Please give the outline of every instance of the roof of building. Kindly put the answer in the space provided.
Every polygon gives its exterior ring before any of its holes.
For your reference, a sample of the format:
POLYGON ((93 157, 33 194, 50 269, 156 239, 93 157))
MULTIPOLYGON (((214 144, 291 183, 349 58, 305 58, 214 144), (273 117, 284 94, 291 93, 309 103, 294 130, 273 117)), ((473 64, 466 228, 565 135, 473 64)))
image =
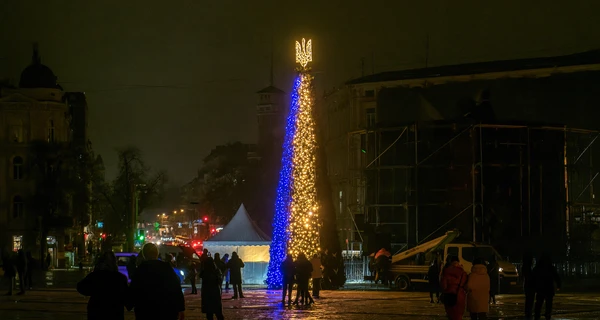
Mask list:
POLYGON ((41 58, 38 50, 37 45, 34 45, 31 64, 24 69, 21 74, 19 85, 20 88, 61 88, 57 83, 57 78, 51 69, 41 63, 41 58))
POLYGON ((247 243, 248 242, 267 242, 271 240, 269 236, 264 233, 251 219, 243 204, 242 203, 237 212, 230 222, 216 235, 205 241, 216 241, 239 242, 247 243))
POLYGON ((449 76, 456 76, 500 72, 504 72, 537 69, 574 66, 579 65, 600 64, 600 49, 586 52, 573 54, 562 56, 548 57, 482 62, 454 65, 415 69, 385 72, 371 75, 351 80, 345 83, 348 85, 381 82, 442 77, 449 76))
POLYGON ((284 91, 272 85, 269 86, 263 89, 256 92, 257 93, 278 93, 282 94, 285 93, 284 91))

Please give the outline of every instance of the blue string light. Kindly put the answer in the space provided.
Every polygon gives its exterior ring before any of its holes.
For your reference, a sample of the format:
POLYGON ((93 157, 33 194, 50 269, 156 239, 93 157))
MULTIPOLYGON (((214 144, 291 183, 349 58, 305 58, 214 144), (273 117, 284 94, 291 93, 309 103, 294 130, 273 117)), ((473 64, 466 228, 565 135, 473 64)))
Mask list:
POLYGON ((282 164, 277 192, 277 195, 273 225, 273 234, 270 249, 270 259, 267 276, 267 284, 269 289, 278 289, 282 288, 282 275, 280 267, 286 256, 288 239, 289 239, 288 226, 290 213, 291 193, 293 185, 293 141, 296 131, 296 126, 300 104, 300 98, 299 91, 301 84, 301 78, 299 75, 294 83, 291 106, 287 119, 286 128, 286 133, 283 147, 282 164))

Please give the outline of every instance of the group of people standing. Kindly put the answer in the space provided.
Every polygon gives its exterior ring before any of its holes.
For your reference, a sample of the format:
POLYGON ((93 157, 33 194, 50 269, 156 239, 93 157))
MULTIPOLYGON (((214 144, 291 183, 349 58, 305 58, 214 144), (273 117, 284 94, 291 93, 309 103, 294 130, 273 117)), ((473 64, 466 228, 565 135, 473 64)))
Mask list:
MULTIPOLYGON (((127 277, 118 271, 117 261, 113 252, 105 252, 98 260, 93 271, 77 284, 77 292, 90 297, 88 304, 88 320, 103 319, 124 319, 124 310, 134 310, 136 320, 158 319, 165 320, 183 320, 185 316, 185 302, 179 276, 174 272, 172 262, 160 260, 158 247, 151 243, 146 243, 138 256, 136 266, 128 265, 128 272, 131 281, 129 285, 127 277)), ((199 267, 192 263, 189 276, 193 286, 192 292, 196 293, 195 281, 197 276, 202 281, 201 292, 201 304, 202 312, 206 314, 207 319, 224 319, 221 298, 224 272, 230 272, 235 294, 234 298, 243 298, 241 287, 241 270, 244 266, 243 262, 236 253, 232 253, 232 258, 225 263, 216 253, 214 258, 205 251, 201 258, 199 267)))
MULTIPOLYGON (((487 262, 481 258, 474 259, 470 274, 467 275, 457 256, 450 256, 440 274, 440 263, 434 262, 429 269, 430 297, 430 302, 434 304, 433 295, 437 296, 438 302, 443 302, 447 316, 451 320, 462 320, 466 308, 473 320, 487 319, 490 304, 496 304, 495 296, 498 292, 499 274, 499 266, 494 258, 487 262), (441 298, 439 294, 440 289, 442 293, 441 298)), ((544 301, 546 306, 544 315, 547 320, 551 318, 553 298, 556 292, 561 286, 561 281, 549 255, 543 255, 533 268, 533 257, 529 255, 524 258, 522 271, 525 295, 525 317, 530 320, 533 314, 535 320, 541 319, 541 311, 544 301), (534 298, 536 300, 534 309, 534 298)))
POLYGON ((26 289, 32 289, 33 285, 33 271, 37 265, 30 252, 25 252, 21 249, 19 249, 16 254, 3 254, 2 259, 4 274, 9 286, 7 295, 12 295, 16 285, 16 279, 18 275, 19 290, 18 295, 26 294, 26 289))
POLYGON ((303 304, 307 305, 314 304, 313 297, 318 298, 320 293, 320 289, 322 276, 322 267, 320 258, 316 255, 309 261, 304 253, 300 253, 294 262, 292 255, 288 254, 282 263, 281 267, 281 271, 283 278, 282 299, 282 303, 286 304, 286 293, 288 297, 288 305, 292 305, 292 294, 294 282, 298 285, 294 304, 303 304), (312 277, 313 292, 312 297, 309 291, 309 282, 312 277))
POLYGON ((229 284, 232 285, 234 292, 232 299, 244 298, 242 287, 242 274, 241 269, 244 268, 245 264, 236 252, 233 252, 230 260, 229 258, 229 254, 224 254, 223 258, 221 258, 219 253, 215 253, 214 258, 210 256, 210 254, 207 249, 204 249, 203 253, 200 257, 200 266, 195 263, 191 263, 189 275, 188 277, 190 281, 192 288, 191 294, 197 294, 196 281, 197 276, 202 274, 202 272, 205 268, 205 263, 208 263, 208 268, 215 267, 218 274, 218 283, 217 283, 220 293, 222 293, 223 282, 225 282, 225 292, 229 293, 229 284))

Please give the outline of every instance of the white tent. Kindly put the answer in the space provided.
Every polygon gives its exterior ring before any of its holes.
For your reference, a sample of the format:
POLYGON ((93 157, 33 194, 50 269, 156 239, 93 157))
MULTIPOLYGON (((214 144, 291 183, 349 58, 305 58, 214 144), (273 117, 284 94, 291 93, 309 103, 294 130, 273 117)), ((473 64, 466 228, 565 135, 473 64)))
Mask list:
POLYGON ((242 204, 233 218, 218 234, 203 242, 203 248, 208 250, 213 255, 218 252, 222 258, 227 252, 231 258, 232 252, 237 252, 239 256, 244 262, 245 266, 242 270, 242 280, 244 284, 264 284, 266 278, 269 261, 269 252, 271 241, 269 237, 252 221, 243 204, 242 204))

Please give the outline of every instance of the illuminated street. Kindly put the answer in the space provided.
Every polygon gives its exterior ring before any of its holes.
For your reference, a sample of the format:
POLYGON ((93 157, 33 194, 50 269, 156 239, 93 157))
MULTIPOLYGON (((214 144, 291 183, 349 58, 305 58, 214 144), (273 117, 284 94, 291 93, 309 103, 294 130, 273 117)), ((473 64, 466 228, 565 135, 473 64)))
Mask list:
MULTIPOLYGON (((442 305, 430 305, 425 293, 404 293, 384 291, 323 291, 323 299, 317 300, 315 306, 283 308, 279 302, 280 291, 247 290, 245 300, 226 300, 231 294, 224 294, 224 314, 226 319, 388 319, 392 318, 405 319, 444 319, 442 305)), ((86 318, 86 299, 71 289, 45 289, 41 291, 32 291, 23 296, 0 296, 0 319, 65 319, 74 320, 86 318)), ((600 299, 594 294, 566 294, 558 296, 555 303, 556 319, 598 319, 600 315, 600 299)), ((522 308, 520 295, 499 296, 499 304, 491 308, 490 315, 492 319, 518 319, 522 308)), ((186 289, 186 319, 203 319, 200 309, 200 297, 188 295, 190 289, 186 289)), ((132 312, 127 312, 126 319, 134 319, 132 312)))

